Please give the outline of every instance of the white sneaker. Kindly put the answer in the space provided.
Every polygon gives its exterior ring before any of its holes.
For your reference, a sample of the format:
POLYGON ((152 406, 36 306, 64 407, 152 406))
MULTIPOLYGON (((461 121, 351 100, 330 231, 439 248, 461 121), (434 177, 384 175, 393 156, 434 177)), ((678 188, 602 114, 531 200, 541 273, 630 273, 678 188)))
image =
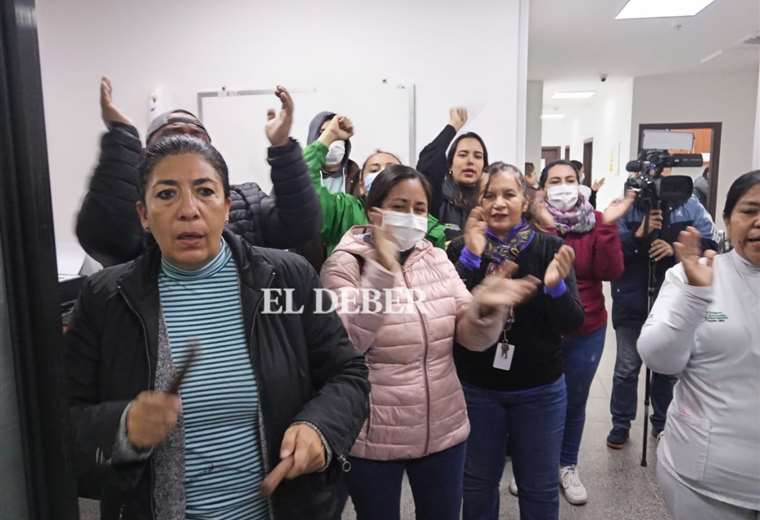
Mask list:
POLYGON ((515 478, 513 477, 510 482, 508 488, 509 492, 514 496, 518 496, 518 487, 515 478))
POLYGON ((580 480, 578 471, 575 465, 565 466, 560 468, 560 481, 562 490, 565 497, 568 502, 573 505, 582 505, 586 503, 588 498, 587 490, 580 480))

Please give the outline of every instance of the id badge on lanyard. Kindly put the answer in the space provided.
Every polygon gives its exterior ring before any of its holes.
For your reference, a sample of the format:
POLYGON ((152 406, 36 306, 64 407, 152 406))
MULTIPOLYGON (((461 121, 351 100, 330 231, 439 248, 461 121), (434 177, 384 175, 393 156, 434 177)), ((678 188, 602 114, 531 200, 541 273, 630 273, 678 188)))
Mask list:
POLYGON ((495 355, 493 363, 493 367, 500 370, 509 371, 511 367, 515 349, 515 346, 509 343, 506 336, 506 330, 502 335, 502 339, 496 344, 495 355))

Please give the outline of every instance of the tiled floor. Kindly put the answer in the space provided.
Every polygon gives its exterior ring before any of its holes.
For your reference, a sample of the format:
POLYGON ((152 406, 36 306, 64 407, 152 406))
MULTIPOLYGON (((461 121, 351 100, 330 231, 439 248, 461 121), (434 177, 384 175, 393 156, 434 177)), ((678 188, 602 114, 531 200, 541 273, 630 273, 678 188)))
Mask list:
MULTIPOLYGON (((587 411, 587 419, 581 453, 580 473, 589 493, 589 503, 580 507, 571 506, 561 497, 561 520, 657 520, 669 518, 659 494, 655 478, 655 444, 650 436, 648 455, 649 465, 645 468, 640 466, 641 457, 642 433, 641 406, 638 413, 639 417, 631 430, 631 439, 623 450, 617 451, 607 449, 605 439, 610 427, 609 408, 612 374, 615 358, 615 343, 614 332, 610 326, 603 356, 597 375, 592 386, 587 411)), ((502 483, 501 519, 519 519, 519 513, 516 498, 509 494, 507 487, 512 472, 507 468, 502 483)), ((405 485, 402 500, 402 520, 414 520, 414 507, 409 487, 405 485)), ((93 504, 83 502, 81 518, 89 520, 97 518, 93 504)), ((350 502, 343 516, 343 520, 354 520, 355 516, 350 502)), ((643 384, 640 384, 640 395, 643 395, 643 384)))
MULTIPOLYGON (((569 504, 561 497, 560 519, 565 520, 654 520, 669 519, 658 490, 655 478, 656 444, 650 435, 647 467, 641 467, 642 425, 640 406, 637 420, 631 430, 631 439, 623 450, 616 451, 606 448, 605 440, 610 428, 609 404, 616 347, 614 333, 610 326, 601 363, 592 387, 587 408, 587 419, 583 440, 579 467, 581 476, 589 494, 589 500, 586 505, 578 507, 569 504)), ((508 492, 507 488, 512 471, 507 467, 501 485, 501 506, 500 519, 519 519, 517 499, 508 492)), ((405 482, 402 500, 402 520, 414 520, 414 507, 410 491, 405 482)), ((343 515, 343 520, 354 520, 355 516, 350 503, 343 515)), ((640 384, 640 399, 643 399, 643 384, 640 384)))

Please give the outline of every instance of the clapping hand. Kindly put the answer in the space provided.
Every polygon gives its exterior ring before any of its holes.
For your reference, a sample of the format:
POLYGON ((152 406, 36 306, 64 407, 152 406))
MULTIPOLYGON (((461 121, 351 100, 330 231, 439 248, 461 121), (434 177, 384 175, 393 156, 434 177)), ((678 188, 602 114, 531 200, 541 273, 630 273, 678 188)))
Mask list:
POLYGON ((547 268, 544 278, 544 285, 548 288, 553 288, 559 285, 569 274, 572 268, 575 257, 574 249, 567 245, 562 245, 547 268))
POLYGON ((473 291, 473 303, 476 307, 481 317, 490 315, 497 311, 522 304, 535 294, 540 283, 539 279, 533 276, 528 276, 521 279, 511 279, 505 278, 499 274, 488 275, 473 291))
POLYGON ((470 213, 465 224, 464 237, 466 247, 472 253, 477 256, 481 256, 485 249, 487 240, 486 235, 487 224, 486 221, 485 211, 481 206, 476 206, 470 213))
POLYGON ((375 259, 380 265, 389 271, 394 272, 398 272, 401 268, 398 260, 399 256, 399 250, 397 244, 392 240, 388 231, 382 227, 382 212, 376 208, 372 208, 369 212, 370 227, 373 235, 373 240, 375 247, 375 259))
POLYGON ((717 253, 712 250, 706 250, 703 255, 700 247, 701 236, 698 230, 693 227, 688 227, 686 230, 681 232, 677 241, 674 245, 677 260, 682 263, 685 272, 690 285, 701 287, 708 287, 712 285, 714 277, 713 265, 714 259, 717 253))

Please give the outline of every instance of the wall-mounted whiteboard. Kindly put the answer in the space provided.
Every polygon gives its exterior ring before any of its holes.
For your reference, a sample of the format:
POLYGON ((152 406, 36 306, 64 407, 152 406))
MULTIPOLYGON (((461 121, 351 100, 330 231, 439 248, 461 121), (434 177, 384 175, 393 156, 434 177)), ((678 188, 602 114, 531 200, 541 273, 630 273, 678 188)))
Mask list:
MULTIPOLYGON (((294 121, 291 135, 305 148, 309 123, 316 114, 322 111, 329 111, 348 116, 353 121, 355 134, 352 140, 351 159, 361 166, 365 159, 378 148, 394 153, 406 164, 414 164, 417 158, 415 92, 414 85, 381 83, 365 85, 350 83, 345 86, 289 89, 294 100, 294 121)), ((270 171, 266 159, 269 144, 264 131, 267 109, 272 108, 280 111, 280 103, 271 90, 228 90, 198 92, 198 108, 199 116, 212 138, 212 142, 223 155, 228 164, 231 184, 255 181, 268 193, 271 188, 270 171)))

